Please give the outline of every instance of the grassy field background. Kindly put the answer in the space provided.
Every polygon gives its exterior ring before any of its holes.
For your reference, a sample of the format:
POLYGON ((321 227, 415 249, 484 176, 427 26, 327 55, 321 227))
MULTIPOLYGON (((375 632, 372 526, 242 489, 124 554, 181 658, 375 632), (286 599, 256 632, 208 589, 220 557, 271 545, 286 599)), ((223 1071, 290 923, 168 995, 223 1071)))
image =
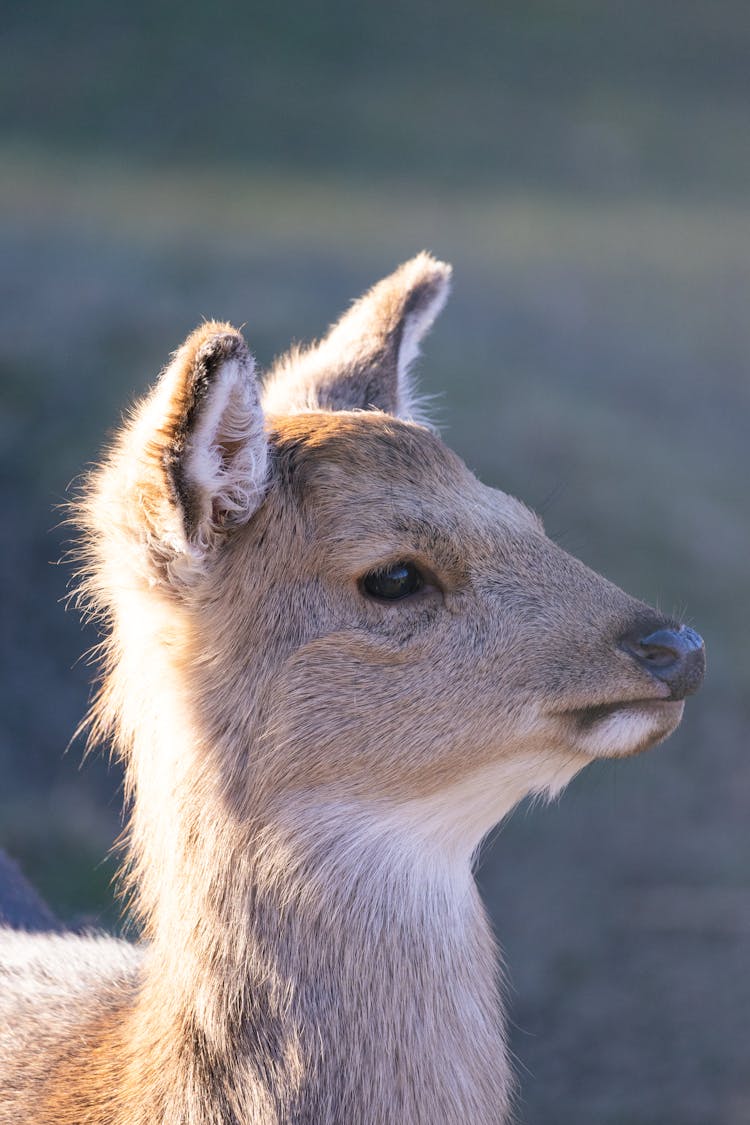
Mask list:
POLYGON ((746 1125, 750 1120, 750 801, 748 611, 750 420, 750 164, 750 18, 741 3, 409 3, 310 7, 159 5, 23 5, 9 15, 0 51, 0 443, 2 611, 0 737, 0 845, 16 857, 62 918, 115 924, 108 851, 120 825, 119 772, 67 743, 84 711, 92 670, 79 657, 96 638, 60 605, 69 579, 58 505, 128 403, 152 379, 171 350, 204 315, 241 322, 261 365, 295 339, 317 335, 355 295, 412 253, 426 246, 455 264, 455 294, 426 347, 420 371, 447 438, 486 481, 519 495, 542 512, 552 537, 633 593, 683 615, 706 636, 710 673, 670 743, 635 761, 593 765, 553 808, 522 808, 485 849, 478 876, 510 968, 513 1049, 520 1058, 523 1125, 746 1125))

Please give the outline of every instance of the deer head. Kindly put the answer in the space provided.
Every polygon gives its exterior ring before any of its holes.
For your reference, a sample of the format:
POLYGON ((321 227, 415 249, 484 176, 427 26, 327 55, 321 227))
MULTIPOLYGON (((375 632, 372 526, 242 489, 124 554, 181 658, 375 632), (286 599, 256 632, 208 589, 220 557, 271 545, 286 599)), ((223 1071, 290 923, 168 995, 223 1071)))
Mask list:
POLYGON ((127 756, 144 713, 182 733, 167 752, 156 737, 130 771, 139 798, 148 773, 150 791, 162 788, 212 777, 233 820, 286 815, 315 819, 336 808, 357 809, 423 843, 468 857, 486 831, 526 793, 554 793, 591 759, 637 753, 669 736, 681 719, 684 698, 701 683, 705 658, 698 634, 627 595, 549 540, 538 517, 519 500, 482 484, 423 420, 409 377, 419 344, 447 297, 450 268, 422 253, 373 288, 351 308, 320 343, 282 358, 261 387, 242 336, 227 324, 206 323, 187 339, 124 431, 93 485, 84 511, 91 544, 89 592, 112 626, 108 677, 98 706, 99 722, 114 725, 127 756))

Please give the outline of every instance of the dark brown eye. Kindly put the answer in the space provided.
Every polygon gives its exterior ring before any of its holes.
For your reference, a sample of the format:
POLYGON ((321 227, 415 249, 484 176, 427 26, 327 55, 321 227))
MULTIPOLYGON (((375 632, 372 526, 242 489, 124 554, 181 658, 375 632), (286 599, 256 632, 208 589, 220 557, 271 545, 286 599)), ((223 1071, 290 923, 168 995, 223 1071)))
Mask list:
POLYGON ((377 599, 392 601, 404 598, 421 590, 424 585, 424 579, 420 572, 412 563, 400 562, 367 574, 362 581, 362 587, 367 594, 377 599))

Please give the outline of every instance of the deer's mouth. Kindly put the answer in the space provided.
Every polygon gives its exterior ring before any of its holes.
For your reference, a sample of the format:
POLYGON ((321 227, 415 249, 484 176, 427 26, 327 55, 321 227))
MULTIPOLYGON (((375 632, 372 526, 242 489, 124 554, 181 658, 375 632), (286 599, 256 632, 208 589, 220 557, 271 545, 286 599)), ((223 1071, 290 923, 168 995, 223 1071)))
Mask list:
POLYGON ((682 701, 672 701, 651 698, 620 701, 581 708, 570 712, 581 730, 585 731, 598 723, 622 712, 647 712, 655 717, 662 715, 666 718, 674 717, 678 722, 684 706, 682 701))
POLYGON ((574 740, 585 752, 594 756, 622 756, 637 753, 656 745, 673 732, 680 722, 685 702, 651 698, 623 700, 570 710, 567 714, 574 729, 574 740))

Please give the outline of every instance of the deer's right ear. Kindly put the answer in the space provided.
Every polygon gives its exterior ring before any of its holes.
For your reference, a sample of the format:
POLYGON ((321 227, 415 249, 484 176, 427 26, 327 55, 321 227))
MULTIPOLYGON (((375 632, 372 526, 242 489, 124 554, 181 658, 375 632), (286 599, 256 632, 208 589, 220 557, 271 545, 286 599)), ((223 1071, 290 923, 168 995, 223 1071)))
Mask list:
POLYGON ((145 522, 145 533, 150 547, 199 563, 231 527, 247 522, 263 499, 267 475, 268 449, 253 362, 242 335, 228 324, 209 322, 197 329, 179 349, 140 408, 117 453, 130 479, 125 491, 136 511, 131 513, 130 523, 137 518, 145 522))
POLYGON ((303 410, 365 410, 375 408, 401 418, 424 421, 420 402, 412 385, 411 366, 419 351, 420 343, 445 303, 450 285, 451 267, 423 251, 377 284, 350 308, 319 343, 303 350, 296 349, 279 360, 267 379, 264 391, 264 403, 269 413, 296 413, 303 410))

